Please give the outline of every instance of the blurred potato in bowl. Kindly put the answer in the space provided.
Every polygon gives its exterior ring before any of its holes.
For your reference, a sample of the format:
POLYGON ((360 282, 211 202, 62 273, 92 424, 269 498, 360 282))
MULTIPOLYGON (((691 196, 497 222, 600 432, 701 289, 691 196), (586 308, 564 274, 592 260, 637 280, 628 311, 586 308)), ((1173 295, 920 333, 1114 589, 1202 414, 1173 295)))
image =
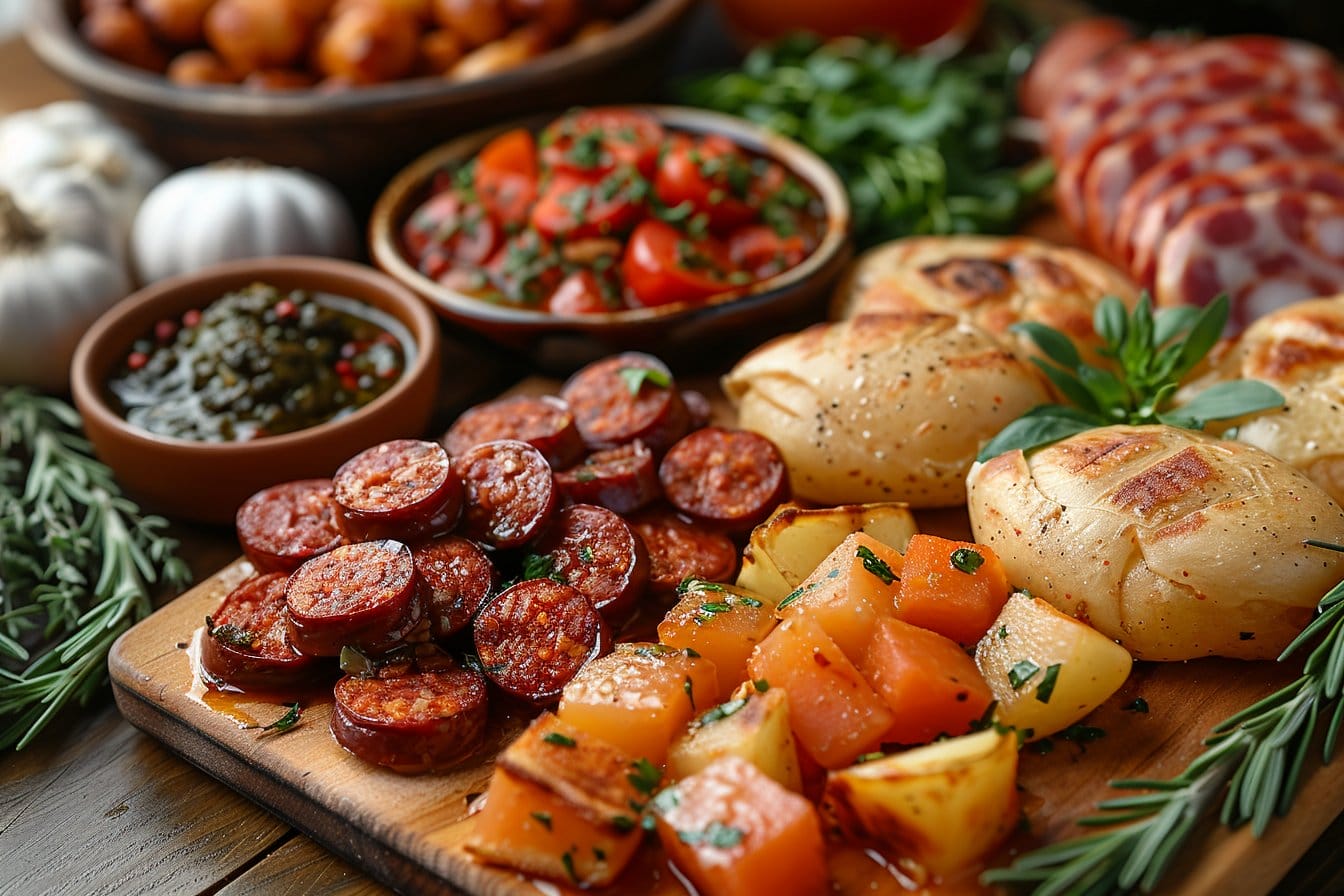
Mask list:
POLYGON ((1050 398, 1037 370, 982 329, 951 316, 926 312, 913 314, 863 314, 841 322, 821 324, 768 343, 746 356, 723 380, 724 391, 737 408, 739 425, 766 435, 778 445, 788 465, 795 496, 826 505, 877 501, 905 501, 914 507, 954 506, 965 502, 965 476, 981 446, 1022 413, 1050 398))

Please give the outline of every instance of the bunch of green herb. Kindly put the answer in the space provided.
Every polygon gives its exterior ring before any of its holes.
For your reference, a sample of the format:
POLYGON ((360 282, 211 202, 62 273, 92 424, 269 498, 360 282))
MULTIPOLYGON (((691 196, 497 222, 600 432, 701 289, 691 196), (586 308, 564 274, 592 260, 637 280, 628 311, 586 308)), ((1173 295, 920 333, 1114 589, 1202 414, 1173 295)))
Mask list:
POLYGON ((151 610, 150 589, 160 584, 181 588, 189 582, 189 571, 176 554, 177 542, 163 534, 166 520, 141 514, 137 506, 123 497, 108 468, 94 459, 89 445, 80 435, 79 415, 65 403, 18 389, 0 390, 0 749, 25 747, 61 709, 71 702, 86 705, 106 681, 106 658, 114 639, 151 610))
POLYGON ((1146 293, 1131 314, 1117 297, 1104 297, 1095 310, 1094 327, 1104 344, 1097 352, 1113 363, 1103 368, 1083 361, 1079 350, 1065 334, 1038 322, 1018 322, 1012 329, 1028 334, 1046 357, 1032 359, 1071 403, 1039 405, 1008 425, 980 451, 981 462, 1012 449, 1030 450, 1095 427, 1123 424, 1138 425, 1159 423, 1199 430, 1209 423, 1282 406, 1285 398, 1269 384, 1253 380, 1231 380, 1212 385, 1181 406, 1170 406, 1180 384, 1208 354, 1223 332, 1230 309, 1224 294, 1205 307, 1179 306, 1154 312, 1146 293))
POLYGON ((1014 84, 1032 55, 1024 45, 1003 39, 991 49, 946 60, 904 54, 888 43, 851 37, 822 44, 816 37, 798 36, 752 51, 739 70, 704 77, 681 87, 681 97, 688 103, 740 116, 804 143, 832 165, 846 185, 853 209, 856 239, 862 247, 905 235, 1009 231, 1053 178, 1049 161, 1018 171, 1004 163, 1005 133, 1013 111, 1014 84))
MULTIPOLYGON (((1250 821, 1254 835, 1260 837, 1274 816, 1287 814, 1296 797, 1303 764, 1319 732, 1323 729, 1323 761, 1333 758, 1344 715, 1344 581, 1321 598, 1317 616, 1278 659, 1287 660, 1311 640, 1321 639, 1306 661, 1302 674, 1293 682, 1218 725, 1205 741, 1206 749, 1179 774, 1168 780, 1123 780, 1110 783, 1117 789, 1150 791, 1100 802, 1100 814, 1079 820, 1081 825, 1106 828, 1098 833, 1056 843, 1021 856, 1010 867, 987 872, 981 879, 987 884, 1029 887, 1034 896, 1096 896, 1155 888, 1201 820, 1221 800, 1220 823, 1235 827, 1250 821)), ((1314 546, 1340 551, 1344 547, 1309 541, 1314 546)))

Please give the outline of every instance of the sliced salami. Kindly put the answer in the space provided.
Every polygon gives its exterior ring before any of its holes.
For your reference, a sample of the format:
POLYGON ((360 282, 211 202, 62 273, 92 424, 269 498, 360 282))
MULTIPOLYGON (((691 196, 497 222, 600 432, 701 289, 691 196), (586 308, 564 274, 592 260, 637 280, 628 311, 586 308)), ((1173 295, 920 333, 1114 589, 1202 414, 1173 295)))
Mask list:
MULTIPOLYGON (((1164 58, 1191 46, 1192 39, 1181 36, 1171 36, 1122 44, 1072 75, 1068 84, 1055 92, 1042 118, 1048 136, 1052 134, 1067 120, 1073 109, 1114 84, 1140 77, 1150 71, 1164 58)), ((1053 141, 1047 136, 1047 145, 1053 145, 1053 141)))
POLYGON ((661 454, 689 430, 690 414, 668 368, 658 359, 646 354, 627 352, 595 362, 576 372, 564 386, 561 395, 570 407, 585 443, 592 449, 610 448, 641 440, 656 454, 661 454))
POLYGON ((333 480, 341 530, 353 541, 394 538, 403 542, 445 533, 456 523, 462 506, 462 483, 452 468, 447 451, 436 442, 405 439, 379 444, 356 455, 339 468, 333 480))
POLYGON ((393 541, 378 541, 342 546, 304 563, 289 579, 285 591, 289 637, 298 651, 315 656, 338 656, 345 645, 370 653, 380 653, 406 640, 422 620, 423 610, 411 550, 403 544, 393 541))
POLYGON ((1225 291, 1232 301, 1231 327, 1238 332, 1255 319, 1294 301, 1344 292, 1344 200, 1303 191, 1268 191, 1231 198, 1198 207, 1187 213, 1164 240, 1157 262, 1156 294, 1159 305, 1204 304, 1225 291))
POLYGON ((659 469, 659 477, 668 500, 678 510, 731 532, 745 533, 765 519, 774 508, 790 496, 787 468, 776 446, 768 439, 754 432, 708 426, 681 439, 664 457, 659 469))
POLYGON ((516 396, 480 404, 463 413, 446 433, 442 441, 450 455, 456 457, 479 444, 504 439, 514 439, 526 442, 537 448, 555 469, 562 469, 578 461, 585 453, 584 444, 568 405, 556 396, 516 396))
POLYGON ((653 454, 640 440, 626 445, 592 453, 582 464, 555 475, 556 485, 564 499, 572 503, 583 503, 600 505, 618 513, 627 514, 653 503, 662 495, 653 454))
POLYGON ((560 511, 547 533, 534 544, 533 551, 551 557, 553 573, 580 591, 609 622, 618 623, 628 618, 646 589, 649 575, 649 556, 644 542, 624 519, 605 507, 577 503, 560 511))
POLYGON ((1344 146, 1336 158, 1316 157, 1272 160, 1231 172, 1212 172, 1199 175, 1171 186, 1144 207, 1132 233, 1127 235, 1117 232, 1117 237, 1123 237, 1118 248, 1136 279, 1151 289, 1154 283, 1158 253, 1169 231, 1193 208, 1221 200, 1256 192, 1280 190, 1302 190, 1344 199, 1344 146))
POLYGON ((208 680, 238 690, 286 691, 311 680, 320 671, 313 657, 300 654, 294 647, 288 635, 285 611, 285 593, 288 576, 282 573, 272 573, 249 578, 229 593, 216 611, 208 618, 200 655, 202 669, 208 680))
POLYGON ((661 594, 671 594, 687 576, 715 582, 731 581, 737 567, 738 553, 734 544, 726 535, 708 530, 702 525, 695 524, 663 507, 645 511, 630 520, 631 525, 644 541, 650 557, 649 591, 661 594))
POLYGON ((465 494, 462 535, 495 548, 516 547, 534 538, 549 521, 556 507, 556 493, 552 469, 541 452, 528 443, 516 440, 500 440, 476 446, 457 458, 455 465, 464 482, 465 494))
POLYGON ((482 549, 468 539, 449 534, 413 548, 413 562, 420 581, 432 639, 446 639, 467 627, 494 588, 496 577, 494 565, 482 549))
POLYGON ((262 490, 243 503, 235 517, 237 536, 245 555, 258 571, 291 572, 307 560, 343 544, 344 538, 338 526, 332 481, 327 479, 311 479, 285 483, 262 490))

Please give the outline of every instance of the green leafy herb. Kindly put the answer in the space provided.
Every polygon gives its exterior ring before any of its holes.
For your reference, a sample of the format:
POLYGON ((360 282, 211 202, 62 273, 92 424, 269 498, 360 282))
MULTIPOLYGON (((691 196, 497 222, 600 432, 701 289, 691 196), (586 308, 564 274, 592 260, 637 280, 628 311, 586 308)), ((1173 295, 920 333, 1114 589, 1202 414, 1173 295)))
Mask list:
POLYGON ((102 691, 107 672, 106 658, 113 641, 152 610, 150 591, 159 585, 179 590, 190 582, 190 571, 176 555, 178 543, 163 533, 168 523, 160 517, 142 515, 138 507, 123 496, 109 469, 94 459, 92 449, 79 433, 81 422, 75 410, 63 402, 19 388, 0 389, 0 721, 0 749, 25 748, 66 705, 85 705, 102 691))
POLYGON ((753 608, 758 608, 763 606, 763 602, 755 598, 745 595, 736 595, 735 598, 736 602, 745 606, 753 608))
POLYGON ((719 705, 706 712, 696 721, 701 726, 714 723, 735 714, 747 705, 747 699, 739 698, 719 705))
POLYGON ((611 818, 611 824, 617 831, 623 833, 634 829, 636 823, 634 819, 628 816, 622 815, 616 815, 611 818))
POLYGON ((885 753, 881 750, 862 754, 855 758, 854 764, 863 764, 880 760, 886 757, 885 753))
POLYGON ((733 609, 730 604, 721 602, 708 602, 700 605, 699 610, 707 613, 716 614, 729 612, 733 609))
POLYGON ((580 168, 595 168, 603 162, 605 155, 603 144, 603 135, 600 130, 594 129, 580 132, 573 137, 573 141, 566 155, 567 159, 580 168))
POLYGON ((579 554, 581 562, 587 564, 594 563, 595 557, 592 547, 588 545, 583 545, 580 549, 579 554))
POLYGON ((717 821, 712 821, 703 831, 677 831, 679 841, 689 845, 708 845, 721 849, 730 849, 740 844, 745 836, 745 832, 740 829, 723 824, 717 821))
POLYGON ((272 732, 280 734, 290 731, 302 720, 302 710, 300 704, 296 702, 289 705, 286 713, 272 723, 265 725, 251 725, 243 726, 245 730, 257 730, 263 733, 272 732))
POLYGON ((565 748, 574 748, 576 745, 576 740, 560 732, 549 732, 541 738, 546 743, 565 748))
POLYGON ((898 579, 887 563, 879 558, 871 549, 865 546, 859 546, 855 554, 862 562, 864 569, 875 576, 886 585, 890 585, 898 579))
POLYGON ((1029 659, 1023 659, 1014 664, 1008 671, 1007 676, 1010 684, 1014 690, 1018 690, 1027 683, 1040 671, 1040 665, 1029 659))
POLYGON ((1117 297, 1104 297, 1094 312, 1094 328, 1105 344, 1097 351, 1112 362, 1104 368, 1083 361, 1077 349, 1065 334, 1037 322, 1020 322, 1012 328, 1031 337, 1045 357, 1032 359, 1071 404, 1039 405, 1008 425, 984 446, 978 459, 984 461, 1010 450, 1037 448, 1101 425, 1158 423, 1199 430, 1208 423, 1282 406, 1285 398, 1269 384, 1253 380, 1226 381, 1209 387, 1182 406, 1169 406, 1180 383, 1209 352, 1221 336, 1229 314, 1229 300, 1223 294, 1202 309, 1184 305, 1154 312, 1146 292, 1131 315, 1117 297))
POLYGON ((205 620, 206 633, 211 637, 223 644, 244 649, 250 649, 256 641, 256 636, 251 632, 232 624, 216 625, 211 616, 206 615, 205 620))
POLYGON ((725 592, 726 589, 724 585, 703 580, 694 576, 686 576, 678 585, 676 590, 678 595, 684 596, 686 594, 693 591, 725 592))
MULTIPOLYGON (((342 672, 348 675, 365 678, 376 676, 378 669, 378 663, 354 646, 346 645, 341 648, 339 656, 339 667, 342 672)), ((473 656, 479 665, 479 658, 473 656)))
POLYGON ((568 876, 573 883, 579 884, 580 880, 576 872, 572 851, 566 850, 561 857, 562 864, 568 876))
POLYGON ((627 775, 627 780, 636 790, 647 795, 652 794, 657 788, 662 779, 662 772, 646 758, 640 758, 631 764, 631 770, 627 775))
POLYGON ((671 384, 671 378, 663 371, 645 367, 625 367, 618 370, 618 374, 625 382, 631 394, 637 396, 646 382, 652 385, 662 388, 668 388, 671 384))
POLYGON ((1008 638, 1008 630, 1006 626, 1001 625, 997 631, 997 635, 1000 640, 1008 638))
POLYGON ((552 830, 552 817, 550 813, 542 811, 534 811, 529 814, 548 830, 552 830))
POLYGON ((1037 688, 1035 699, 1040 702, 1048 704, 1050 700, 1054 690, 1059 672, 1062 665, 1057 663, 1049 665, 1046 669, 1045 674, 1040 684, 1037 688))
POLYGON ((953 551, 950 557, 950 562, 954 569, 972 576, 984 563, 984 557, 978 552, 968 548, 960 548, 953 551))
POLYGON ((521 576, 521 580, 548 579, 561 584, 568 584, 568 577, 555 569, 556 559, 550 554, 540 555, 528 553, 524 559, 521 576))
POLYGON ((1149 713, 1149 706, 1146 700, 1140 697, 1134 700, 1122 708, 1125 711, 1134 712, 1144 714, 1149 713))
POLYGON ((753 682, 753 686, 757 692, 763 693, 768 691, 770 689, 770 685, 768 681, 764 679, 758 679, 753 682))
POLYGON ((692 712, 696 711, 696 706, 692 679, 688 676, 685 676, 683 684, 683 689, 688 698, 692 712))

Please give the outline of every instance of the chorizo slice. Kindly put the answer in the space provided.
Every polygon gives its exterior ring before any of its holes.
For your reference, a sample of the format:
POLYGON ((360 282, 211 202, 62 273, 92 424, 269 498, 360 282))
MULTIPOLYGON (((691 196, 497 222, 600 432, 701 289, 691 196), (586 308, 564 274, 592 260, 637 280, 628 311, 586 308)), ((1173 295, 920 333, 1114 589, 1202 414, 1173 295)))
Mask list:
POLYGON ((515 440, 500 440, 476 446, 457 458, 455 464, 464 484, 465 503, 461 531, 467 537, 495 548, 517 547, 535 537, 551 519, 556 505, 556 491, 552 470, 542 453, 526 442, 515 440))
POLYGON ((659 477, 667 500, 682 512, 733 532, 747 532, 764 518, 790 495, 787 468, 777 447, 768 439, 754 432, 708 426, 685 437, 669 450, 659 468, 659 477))
POLYGON ((564 687, 589 659, 609 649, 609 633, 601 614, 577 588, 545 578, 522 581, 499 594, 478 613, 474 623, 474 639, 480 661, 487 677, 505 692, 538 705, 557 702, 564 687))
POLYGON ((553 396, 515 396, 477 405, 462 414, 444 436, 442 442, 451 456, 457 457, 479 444, 504 439, 515 439, 529 443, 541 451, 553 468, 561 469, 577 462, 585 452, 584 443, 568 405, 560 398, 553 396))
POLYGON ((647 586, 649 573, 649 557, 644 543, 625 520, 607 508, 586 504, 577 504, 562 509, 544 536, 535 543, 533 551, 551 557, 552 573, 580 591, 609 622, 616 623, 628 619, 647 586))
POLYGON ((333 549, 345 541, 338 525, 332 480, 326 479, 309 479, 280 484, 259 491, 241 505, 235 516, 236 532, 244 554, 259 572, 291 572, 307 560, 333 549))
POLYGON ((630 519, 631 526, 645 543, 650 559, 649 588, 651 592, 664 595, 674 593, 681 582, 689 576, 715 582, 731 581, 737 567, 738 554, 735 545, 726 535, 708 530, 681 517, 669 509, 661 507, 644 511, 630 519))
POLYGON ((386 540, 342 546, 304 563, 289 579, 285 592, 290 640, 300 652, 317 656, 338 656, 345 645, 376 654, 402 643, 422 621, 423 611, 418 579, 410 549, 397 541, 386 540))
POLYGON ((432 638, 440 640, 448 638, 467 627, 478 610, 493 590, 496 578, 494 565, 484 551, 470 540, 449 534, 413 548, 413 561, 420 581, 432 638))
POLYGON ((713 414, 713 408, 709 399, 701 392, 694 390, 681 390, 682 399, 688 410, 690 423, 688 428, 692 431, 710 425, 713 414))
POLYGON ((627 514, 653 503, 663 495, 653 454, 643 442, 637 440, 629 444, 592 453, 582 464, 555 474, 556 486, 563 498, 571 503, 600 505, 620 514, 627 514))
POLYGON ((609 448, 641 440, 656 454, 661 454, 690 429, 690 413, 667 365, 649 354, 627 352, 592 363, 575 373, 563 387, 561 395, 573 412, 578 430, 588 447, 595 450, 609 448))
POLYGON ((241 690, 286 691, 308 683, 321 672, 313 657, 299 653, 289 638, 286 620, 286 586, 289 576, 284 573, 270 573, 252 577, 243 582, 226 596, 220 606, 206 621, 206 637, 202 640, 200 658, 203 671, 210 682, 241 690))
POLYGON ((360 541, 391 538, 406 541, 446 533, 457 522, 463 499, 462 482, 453 469, 448 453, 439 443, 429 441, 405 439, 378 444, 356 455, 339 468, 334 478, 334 497, 340 512, 338 518, 342 530, 351 541, 360 541))
POLYGON ((484 742, 488 713, 487 684, 479 673, 463 668, 454 667, 400 672, 369 677, 346 676, 334 686, 334 709, 331 721, 332 734, 343 747, 365 761, 407 774, 446 770, 458 765, 476 753, 484 742))

